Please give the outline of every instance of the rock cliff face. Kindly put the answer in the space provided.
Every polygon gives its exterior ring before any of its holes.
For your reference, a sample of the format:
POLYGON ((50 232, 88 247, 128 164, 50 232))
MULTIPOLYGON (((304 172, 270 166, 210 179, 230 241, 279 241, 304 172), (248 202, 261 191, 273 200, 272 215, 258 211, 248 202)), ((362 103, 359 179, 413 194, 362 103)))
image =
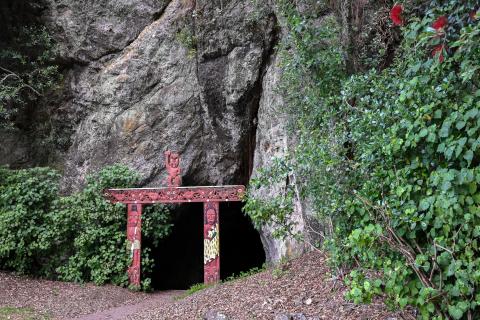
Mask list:
POLYGON ((64 124, 67 113, 71 130, 71 145, 63 156, 63 164, 65 171, 64 186, 68 191, 81 185, 85 175, 111 163, 124 163, 141 173, 144 185, 160 185, 163 181, 163 151, 167 149, 177 150, 182 154, 185 184, 204 184, 247 183, 253 151, 251 146, 255 135, 254 119, 257 112, 264 70, 276 40, 276 24, 274 15, 270 14, 257 21, 247 19, 255 9, 249 1, 118 1, 106 0, 98 2, 51 1, 46 15, 60 47, 62 59, 74 65, 65 78, 66 92, 56 112, 64 124))
MULTIPOLYGON (((293 137, 288 134, 286 127, 287 122, 286 115, 282 111, 282 99, 276 90, 279 84, 281 75, 281 71, 277 64, 277 56, 271 62, 267 69, 263 82, 263 89, 258 112, 258 122, 256 138, 256 146, 254 156, 254 167, 252 177, 258 176, 260 168, 271 166, 274 158, 281 158, 286 156, 289 152, 294 141, 293 137)), ((304 251, 304 245, 292 238, 288 238, 284 240, 277 239, 272 235, 274 226, 268 225, 264 225, 261 231, 261 239, 266 252, 267 261, 275 262, 280 260, 283 257, 292 257, 304 251)), ((265 187, 255 192, 255 197, 265 199, 281 194, 285 188, 285 184, 296 183, 293 181, 284 181, 271 186, 265 187)), ((295 201, 294 210, 290 220, 296 224, 293 233, 303 233, 305 227, 303 218, 305 213, 300 201, 295 201)))
MULTIPOLYGON (((163 185, 164 173, 163 152, 168 149, 180 151, 182 157, 183 181, 184 185, 227 184, 247 184, 249 179, 261 166, 268 165, 272 156, 281 155, 289 143, 278 108, 280 102, 274 90, 279 76, 274 49, 280 34, 274 10, 263 10, 260 15, 251 0, 101 0, 97 1, 47 0, 44 19, 59 47, 60 62, 66 66, 62 90, 46 102, 53 133, 66 139, 48 151, 47 164, 60 167, 64 174, 62 184, 66 192, 75 190, 82 185, 87 174, 113 163, 123 163, 140 173, 145 186, 163 185)), ((0 149, 0 163, 13 163, 23 165, 36 162, 28 156, 32 149, 27 138, 21 137, 21 148, 12 146, 14 139, 3 135, 6 142, 0 149)), ((268 261, 276 261, 283 255, 304 250, 297 242, 274 241, 267 226, 261 233, 268 261)), ((294 216, 302 230, 302 210, 299 205, 294 216)))

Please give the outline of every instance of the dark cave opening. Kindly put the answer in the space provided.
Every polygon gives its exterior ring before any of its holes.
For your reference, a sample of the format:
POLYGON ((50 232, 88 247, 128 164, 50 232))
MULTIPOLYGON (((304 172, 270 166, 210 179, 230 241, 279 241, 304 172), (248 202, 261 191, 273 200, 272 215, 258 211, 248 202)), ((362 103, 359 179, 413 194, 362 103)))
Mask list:
MULTIPOLYGON (((160 242, 158 248, 152 252, 155 264, 152 276, 152 285, 155 290, 186 289, 197 283, 203 283, 203 203, 189 203, 176 206, 172 211, 173 227, 171 234, 160 242)), ((242 271, 247 271, 255 267, 261 267, 265 261, 265 253, 258 232, 254 229, 250 220, 242 211, 242 203, 236 202, 220 203, 220 271, 222 280, 242 271)))

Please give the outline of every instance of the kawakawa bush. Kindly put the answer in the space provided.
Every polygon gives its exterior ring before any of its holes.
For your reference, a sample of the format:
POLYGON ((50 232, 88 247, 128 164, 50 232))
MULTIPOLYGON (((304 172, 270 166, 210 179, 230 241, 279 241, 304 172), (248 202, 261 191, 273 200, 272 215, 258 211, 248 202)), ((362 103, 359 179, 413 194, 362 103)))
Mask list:
MULTIPOLYGON (((86 187, 81 191, 68 196, 60 196, 58 188, 59 173, 49 168, 38 168, 19 170, 0 169, 0 269, 13 270, 22 273, 79 282, 92 281, 98 284, 111 283, 124 286, 128 284, 126 270, 131 260, 126 241, 126 210, 123 204, 112 205, 102 197, 102 191, 106 188, 132 187, 138 182, 139 176, 124 166, 116 165, 104 169, 94 176, 88 177, 86 187)), ((168 221, 168 211, 161 205, 147 207, 142 218, 142 236, 144 244, 156 245, 159 239, 167 235, 171 226, 168 221)), ((148 275, 153 265, 153 260, 149 258, 149 247, 142 249, 142 266, 143 276, 142 287, 148 290, 150 283, 148 275)))

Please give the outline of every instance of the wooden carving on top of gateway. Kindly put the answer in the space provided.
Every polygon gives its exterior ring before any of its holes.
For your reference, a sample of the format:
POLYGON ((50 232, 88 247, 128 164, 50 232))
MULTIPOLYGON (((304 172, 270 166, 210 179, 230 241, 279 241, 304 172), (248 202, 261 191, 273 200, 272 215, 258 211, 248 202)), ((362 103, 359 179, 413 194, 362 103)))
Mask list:
POLYGON ((174 151, 166 151, 165 154, 165 164, 168 176, 167 179, 167 186, 170 187, 179 187, 181 184, 180 159, 180 157, 178 153, 174 151))

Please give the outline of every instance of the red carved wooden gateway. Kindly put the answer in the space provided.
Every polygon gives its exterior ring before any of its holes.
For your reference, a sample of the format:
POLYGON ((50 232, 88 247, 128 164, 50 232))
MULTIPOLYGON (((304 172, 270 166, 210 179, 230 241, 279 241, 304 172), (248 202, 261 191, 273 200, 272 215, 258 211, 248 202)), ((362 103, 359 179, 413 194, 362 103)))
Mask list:
POLYGON ((181 187, 180 160, 179 153, 168 151, 165 154, 165 160, 168 176, 166 181, 167 187, 153 188, 111 189, 105 190, 104 197, 113 203, 122 203, 127 204, 127 236, 132 262, 128 270, 130 284, 140 286, 141 263, 140 259, 141 241, 141 220, 143 205, 157 203, 178 203, 203 202, 204 206, 204 283, 214 283, 220 281, 220 250, 219 227, 219 202, 240 201, 245 191, 245 187, 241 185, 223 186, 213 186, 181 187))

